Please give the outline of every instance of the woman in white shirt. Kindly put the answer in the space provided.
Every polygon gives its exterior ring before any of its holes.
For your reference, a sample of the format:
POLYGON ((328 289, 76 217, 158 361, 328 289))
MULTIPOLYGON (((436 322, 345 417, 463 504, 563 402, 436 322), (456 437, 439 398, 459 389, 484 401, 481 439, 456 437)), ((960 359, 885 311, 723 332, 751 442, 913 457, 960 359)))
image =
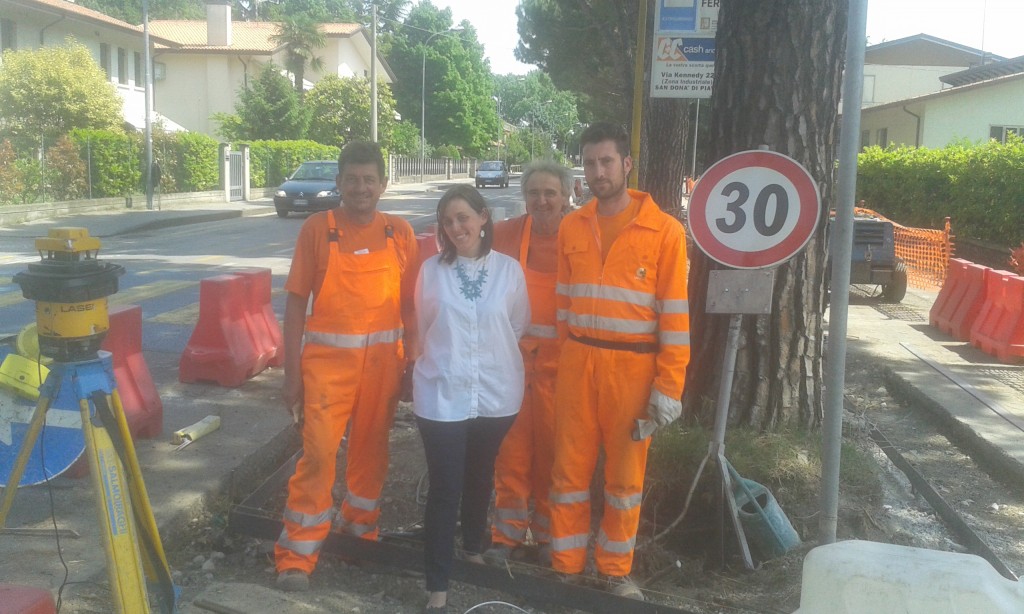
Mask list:
POLYGON ((437 211, 441 252, 422 264, 414 294, 422 351, 413 372, 414 411, 425 450, 430 483, 425 515, 426 588, 430 592, 426 613, 446 612, 448 580, 452 564, 456 524, 461 512, 462 544, 468 560, 482 562, 480 555, 486 546, 488 508, 493 485, 494 462, 503 438, 515 419, 523 397, 524 367, 518 343, 531 319, 524 275, 518 261, 492 250, 493 224, 483 196, 470 185, 456 185, 440 198, 437 211))

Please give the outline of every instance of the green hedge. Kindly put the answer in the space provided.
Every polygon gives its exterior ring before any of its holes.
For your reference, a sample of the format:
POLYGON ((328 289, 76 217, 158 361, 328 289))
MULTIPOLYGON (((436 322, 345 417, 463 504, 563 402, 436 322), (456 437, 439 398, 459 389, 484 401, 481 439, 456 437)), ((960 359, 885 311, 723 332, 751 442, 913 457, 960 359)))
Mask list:
POLYGON ((950 216, 954 235, 1013 247, 1024 241, 1024 141, 1013 139, 1005 145, 994 141, 983 144, 958 143, 939 149, 900 147, 881 148, 869 147, 860 154, 858 164, 857 199, 865 201, 867 207, 909 226, 941 228, 945 217, 950 216))
POLYGON ((88 129, 75 129, 68 135, 79 147, 80 156, 87 163, 88 179, 92 187, 91 193, 94 198, 132 195, 137 192, 142 180, 140 154, 144 154, 140 134, 116 131, 88 129))
MULTIPOLYGON (((81 196, 97 198, 125 196, 144 192, 145 151, 142 134, 105 130, 79 129, 69 134, 88 173, 88 184, 81 189, 81 196)), ((191 132, 170 133, 154 130, 153 139, 154 160, 159 163, 161 172, 160 190, 166 193, 206 191, 217 190, 220 183, 219 144, 213 137, 191 132)), ((306 140, 296 141, 255 141, 250 144, 250 185, 257 188, 277 186, 304 161, 320 159, 337 160, 339 148, 306 140)), ((38 142, 17 143, 13 148, 8 141, 0 139, 0 186, 4 193, 0 202, 38 202, 54 195, 44 190, 42 168, 37 159, 38 142)), ((47 150, 56 145, 46 144, 47 150)))
POLYGON ((337 160, 340 151, 338 147, 325 145, 309 140, 300 140, 296 141, 254 141, 250 143, 250 187, 276 187, 303 162, 311 160, 337 160))

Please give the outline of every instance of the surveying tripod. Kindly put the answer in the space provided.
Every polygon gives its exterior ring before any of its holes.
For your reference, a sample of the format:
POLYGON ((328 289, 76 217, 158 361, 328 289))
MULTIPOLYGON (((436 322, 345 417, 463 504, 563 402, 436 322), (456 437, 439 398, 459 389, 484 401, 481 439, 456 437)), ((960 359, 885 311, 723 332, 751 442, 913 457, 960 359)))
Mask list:
POLYGON ((117 276, 124 272, 119 265, 101 266, 94 258, 100 244, 83 229, 51 229, 49 238, 35 242, 45 261, 14 277, 26 298, 35 300, 41 353, 56 359, 40 390, 40 395, 0 503, 0 528, 4 527, 17 489, 37 439, 45 425, 47 411, 63 387, 71 386, 78 400, 87 458, 96 498, 98 521, 104 543, 111 594, 118 612, 125 614, 150 613, 146 577, 155 583, 162 613, 174 612, 176 594, 114 377, 111 354, 97 349, 109 326, 106 297, 117 291, 117 276))

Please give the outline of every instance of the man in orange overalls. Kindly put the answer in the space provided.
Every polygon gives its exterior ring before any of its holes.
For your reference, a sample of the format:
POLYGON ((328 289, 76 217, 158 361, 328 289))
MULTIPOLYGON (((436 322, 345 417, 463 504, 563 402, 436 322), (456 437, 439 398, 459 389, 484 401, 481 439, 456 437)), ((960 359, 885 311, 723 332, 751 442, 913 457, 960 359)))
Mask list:
POLYGON ((495 513, 491 531, 492 547, 483 554, 486 561, 501 564, 510 557, 515 549, 525 543, 528 529, 540 547, 539 554, 542 564, 550 565, 550 525, 548 500, 551 467, 554 455, 554 428, 555 414, 554 395, 559 345, 556 332, 557 234, 560 222, 570 206, 572 176, 568 169, 552 161, 541 161, 528 165, 521 178, 521 189, 526 205, 526 215, 495 224, 494 249, 519 259, 525 275, 531 310, 531 322, 519 344, 526 369, 524 400, 514 423, 503 441, 495 466, 495 513))
POLYGON ((377 212, 377 203, 388 185, 381 149, 374 143, 356 142, 347 145, 339 155, 337 185, 342 197, 342 206, 310 216, 300 230, 288 279, 284 329, 285 405, 302 431, 303 454, 289 483, 289 493, 284 513, 284 528, 275 547, 278 587, 291 591, 306 590, 333 517, 340 530, 368 539, 377 539, 380 495, 387 471, 389 433, 406 364, 404 338, 414 341, 412 305, 417 247, 412 227, 400 218, 377 212), (348 427, 346 495, 335 518, 332 495, 337 452, 348 427), (311 314, 306 316, 309 295, 314 296, 311 314))
POLYGON ((681 224, 661 210, 648 193, 626 189, 626 181, 632 166, 627 133, 620 127, 597 122, 581 134, 584 174, 595 198, 563 219, 558 235, 558 331, 563 343, 557 373, 555 457, 551 487, 552 567, 563 574, 579 574, 584 570, 590 534, 590 485, 601 447, 605 453, 603 515, 594 548, 595 566, 615 594, 643 600, 642 592, 629 577, 639 520, 649 436, 634 442, 632 435, 637 420, 651 420, 661 426, 679 418, 685 371, 690 358, 685 235, 681 224))

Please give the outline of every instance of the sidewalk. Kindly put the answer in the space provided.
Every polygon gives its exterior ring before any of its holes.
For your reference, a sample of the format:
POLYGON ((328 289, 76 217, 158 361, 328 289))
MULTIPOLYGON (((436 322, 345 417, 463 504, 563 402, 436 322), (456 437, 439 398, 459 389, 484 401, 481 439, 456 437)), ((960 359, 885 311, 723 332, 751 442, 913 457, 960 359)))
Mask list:
MULTIPOLYGON (((178 355, 146 348, 145 357, 164 405, 164 429, 161 438, 136 441, 139 460, 164 544, 170 551, 194 539, 203 539, 202 527, 225 520, 229 503, 252 490, 271 469, 280 465, 298 446, 298 438, 280 404, 281 371, 269 369, 235 389, 206 385, 187 385, 177 382, 178 355), (170 433, 214 413, 222 416, 222 426, 219 430, 177 453, 168 442, 170 433)), ((1024 437, 1002 413, 1024 424, 1024 367, 1002 365, 966 344, 953 341, 927 325, 927 313, 936 295, 912 290, 902 305, 885 305, 868 300, 852 300, 848 325, 848 352, 864 354, 886 368, 890 386, 911 403, 935 411, 960 432, 962 440, 1024 483, 1024 437)), ((80 537, 61 537, 60 550, 74 581, 106 581, 105 558, 100 544, 91 481, 59 477, 50 486, 19 490, 7 527, 33 528, 41 533, 33 538, 4 535, 0 542, 0 582, 43 587, 56 591, 64 580, 64 571, 52 530, 54 521, 62 529, 74 530, 80 537), (55 520, 51 520, 51 493, 55 520)), ((271 200, 245 203, 198 203, 192 206, 158 211, 127 210, 38 221, 0 229, 0 236, 41 237, 51 226, 86 226, 94 236, 104 237, 148 229, 249 215, 274 215, 271 200)), ((460 180, 396 186, 388 195, 437 190, 460 180)), ((71 588, 103 593, 83 584, 71 588)), ((254 578, 263 570, 253 569, 254 578)))
POLYGON ((847 338, 848 354, 857 353, 867 356, 885 369, 887 386, 892 394, 903 402, 931 412, 949 433, 950 437, 973 457, 997 468, 1007 479, 1024 485, 1024 365, 1003 364, 968 343, 957 341, 928 324, 928 313, 937 293, 911 290, 902 304, 886 304, 865 300, 851 301, 847 338))

